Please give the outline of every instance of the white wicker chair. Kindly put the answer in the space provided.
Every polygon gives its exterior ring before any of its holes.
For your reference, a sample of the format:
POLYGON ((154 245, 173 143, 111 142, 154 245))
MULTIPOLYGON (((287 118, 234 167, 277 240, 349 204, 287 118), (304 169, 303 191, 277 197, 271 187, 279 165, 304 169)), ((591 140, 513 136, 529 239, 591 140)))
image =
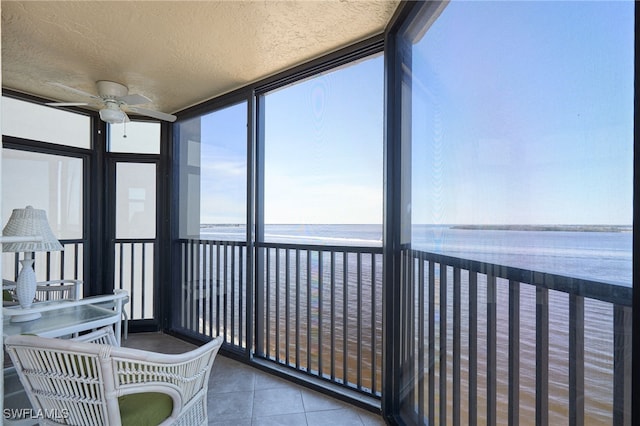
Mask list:
MULTIPOLYGON (((159 411, 152 406, 159 401, 162 407, 167 407, 168 416, 157 422, 163 425, 207 425, 207 396, 208 382, 213 362, 223 340, 219 337, 196 349, 183 354, 163 354, 113 346, 106 344, 88 343, 80 340, 108 342, 108 335, 112 331, 99 330, 88 335, 81 336, 76 340, 51 339, 35 336, 11 336, 6 338, 5 345, 32 405, 37 412, 50 417, 43 419, 42 424, 109 425, 131 424, 131 411, 148 410, 143 415, 145 420, 159 411)), ((140 417, 132 422, 140 424, 140 417)))
MULTIPOLYGON (((35 298, 36 301, 60 300, 79 300, 83 281, 79 280, 66 279, 62 280, 55 280, 39 282, 37 284, 35 298)), ((5 279, 3 279, 3 289, 9 292, 15 302, 17 300, 15 292, 16 283, 5 279)))

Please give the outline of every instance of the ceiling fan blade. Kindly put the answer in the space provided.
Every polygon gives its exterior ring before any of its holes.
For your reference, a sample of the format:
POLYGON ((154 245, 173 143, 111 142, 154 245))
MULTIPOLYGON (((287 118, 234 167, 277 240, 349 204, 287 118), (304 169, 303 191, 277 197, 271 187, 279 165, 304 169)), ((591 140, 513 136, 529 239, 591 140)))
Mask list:
POLYGON ((47 82, 48 84, 59 87, 71 92, 85 97, 89 97, 89 98, 101 100, 101 98, 93 94, 91 94, 75 88, 67 86, 63 84, 55 82, 47 82))
POLYGON ((50 102, 52 103, 47 103, 44 105, 58 107, 79 106, 85 106, 89 105, 89 103, 83 102, 50 102))
POLYGON ((116 100, 125 104, 130 105, 147 104, 152 102, 150 99, 142 95, 138 94, 130 94, 128 95, 116 98, 116 100))
POLYGON ((174 115, 169 114, 153 110, 143 108, 135 107, 128 107, 128 111, 135 113, 170 122, 174 122, 177 117, 174 115))

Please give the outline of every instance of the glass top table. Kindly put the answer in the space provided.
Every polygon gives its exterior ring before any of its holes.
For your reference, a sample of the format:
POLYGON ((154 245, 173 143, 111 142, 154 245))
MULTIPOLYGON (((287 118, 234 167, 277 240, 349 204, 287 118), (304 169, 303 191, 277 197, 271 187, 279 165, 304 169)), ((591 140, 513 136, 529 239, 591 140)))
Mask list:
POLYGON ((59 300, 34 303, 30 309, 22 309, 18 306, 3 307, 3 338, 11 335, 22 334, 31 334, 46 337, 58 337, 102 327, 109 325, 115 325, 116 340, 120 345, 121 335, 122 307, 128 298, 127 292, 119 292, 112 295, 96 296, 89 297, 78 300, 59 300), (31 321, 12 322, 11 318, 15 316, 40 313, 40 317, 31 321))

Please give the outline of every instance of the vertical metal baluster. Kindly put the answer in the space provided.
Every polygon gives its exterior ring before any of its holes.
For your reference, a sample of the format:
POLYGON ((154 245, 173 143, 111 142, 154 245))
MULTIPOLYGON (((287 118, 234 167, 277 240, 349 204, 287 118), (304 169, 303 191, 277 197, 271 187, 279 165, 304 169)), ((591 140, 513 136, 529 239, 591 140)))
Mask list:
POLYGON ((440 279, 439 292, 440 296, 439 305, 439 309, 440 313, 439 318, 440 329, 439 365, 440 370, 439 375, 439 417, 441 425, 446 426, 447 408, 447 265, 440 263, 440 279))
POLYGON ((549 323, 548 289, 537 286, 536 289, 536 425, 548 425, 548 371, 549 349, 548 345, 549 339, 548 335, 549 323))
MULTIPOLYGON (((402 363, 407 366, 406 370, 413 378, 418 374, 415 360, 416 354, 415 354, 416 324, 414 313, 415 309, 415 288, 416 284, 415 275, 415 263, 410 250, 401 250, 401 263, 404 264, 403 270, 406 271, 405 288, 406 293, 404 297, 405 303, 405 325, 404 329, 408 330, 405 348, 405 352, 402 363)), ((415 386, 411 386, 407 395, 408 400, 414 401, 416 392, 415 386)), ((417 412, 414 418, 417 423, 417 412)))
POLYGON ((289 350, 290 342, 290 275, 290 249, 285 249, 285 315, 285 361, 288 367, 291 365, 290 354, 289 350))
POLYGON ((571 293, 569 299, 569 426, 584 426, 584 297, 571 293))
POLYGON ((336 355, 335 344, 335 333, 336 289, 335 290, 336 281, 335 277, 336 271, 336 261, 335 257, 336 253, 335 251, 331 251, 330 256, 330 283, 331 311, 330 326, 331 352, 330 356, 331 362, 331 381, 335 382, 336 377, 335 368, 335 359, 336 355))
POLYGON ((300 367, 300 320, 301 286, 300 261, 300 250, 295 248, 296 262, 296 287, 295 291, 296 305, 295 315, 296 317, 296 322, 295 326, 296 330, 295 344, 296 350, 296 367, 299 371, 300 367))
POLYGON ((469 357, 469 401, 468 405, 469 415, 469 425, 473 426, 477 425, 477 335, 477 281, 478 273, 469 271, 469 357))
POLYGON ((454 274, 453 279, 453 407, 452 414, 454 426, 460 426, 461 396, 461 380, 460 375, 461 353, 461 273, 460 269, 456 267, 453 271, 454 274))
POLYGON ((357 325, 357 385, 358 389, 362 389, 362 325, 362 260, 361 253, 357 253, 357 315, 356 317, 357 325))
POLYGON ((322 313, 323 307, 323 252, 319 250, 318 253, 318 290, 317 288, 318 296, 318 341, 318 376, 321 377, 323 376, 323 367, 322 358, 323 354, 322 347, 323 341, 322 337, 323 329, 323 317, 322 313))
MULTIPOLYGON (((45 267, 46 271, 45 272, 45 276, 47 281, 51 280, 51 252, 46 252, 45 255, 45 267)), ((35 255, 33 258, 35 259, 35 255)))
POLYGON ((311 327, 312 317, 311 319, 312 313, 311 306, 312 302, 311 293, 311 278, 312 280, 311 271, 312 267, 311 265, 312 261, 311 250, 307 250, 307 293, 307 328, 306 332, 307 342, 307 354, 306 371, 311 373, 311 367, 312 361, 311 357, 312 349, 311 350, 312 345, 311 336, 312 332, 311 327))
POLYGON ((74 243, 74 279, 78 279, 79 277, 79 251, 80 247, 78 243, 74 243))
POLYGON ((509 338, 508 381, 509 385, 508 392, 508 424, 515 425, 519 424, 519 398, 520 384, 519 380, 520 358, 520 282, 511 280, 509 282, 509 338))
POLYGON ((487 425, 496 425, 497 383, 496 361, 497 355, 497 314, 496 303, 497 299, 496 290, 496 277, 487 274, 487 368, 487 425))
POLYGON ((223 266, 223 281, 222 285, 223 289, 223 322, 224 342, 231 343, 228 332, 228 306, 229 302, 228 297, 229 290, 228 289, 229 284, 228 259, 228 245, 225 241, 222 246, 223 254, 222 258, 223 266))
POLYGON ((418 420, 419 424, 426 424, 424 410, 425 402, 424 382, 425 362, 424 358, 425 354, 425 326, 424 328, 425 305, 424 284, 425 286, 424 273, 424 260, 418 258, 418 300, 419 304, 418 317, 418 386, 418 398, 417 402, 418 406, 418 420))
POLYGON ((348 254, 345 250, 343 254, 343 384, 348 386, 348 358, 349 354, 348 347, 348 254))
POLYGON ((243 326, 244 308, 243 302, 245 299, 246 295, 244 291, 245 287, 244 276, 244 270, 245 266, 244 257, 244 250, 242 246, 237 247, 239 258, 239 269, 238 273, 239 277, 238 282, 238 300, 239 298, 238 307, 238 324, 239 322, 238 331, 238 338, 239 346, 246 350, 246 344, 243 344, 244 330, 243 326))
POLYGON ((212 313, 209 317, 211 332, 211 337, 215 337, 218 336, 218 330, 216 327, 215 317, 216 313, 215 302, 215 283, 213 260, 213 252, 215 249, 215 242, 211 241, 207 244, 209 244, 209 258, 208 265, 209 263, 208 272, 209 282, 206 284, 209 288, 209 311, 212 313))
POLYGON ((145 318, 145 293, 144 289, 146 280, 146 270, 145 265, 146 265, 145 261, 146 257, 146 243, 141 243, 141 281, 142 285, 141 292, 141 318, 145 318))
POLYGON ((230 336, 231 334, 230 343, 235 345, 236 339, 235 319, 236 307, 236 281, 235 277, 236 267, 235 253, 236 253, 235 247, 230 243, 229 248, 231 254, 230 277, 229 286, 230 284, 231 293, 229 311, 230 309, 230 336))
POLYGON ((216 327, 218 336, 219 335, 224 333, 221 329, 221 312, 222 314, 221 305, 221 265, 221 247, 220 243, 216 243, 216 306, 216 327))
POLYGON ((371 391, 373 395, 376 395, 377 389, 376 383, 377 377, 376 372, 377 372, 376 341, 376 315, 378 311, 376 304, 376 261, 375 254, 371 252, 371 304, 370 306, 371 320, 371 380, 372 386, 371 391))
MULTIPOLYGON (((191 254, 191 279, 190 284, 191 288, 191 297, 190 301, 191 305, 191 316, 189 320, 190 324, 190 330, 197 331, 198 324, 197 319, 198 314, 199 276, 198 272, 199 266, 198 258, 199 250, 198 240, 192 241, 191 254)), ((134 289, 133 283, 132 283, 130 288, 134 289)))
POLYGON ((429 273, 428 277, 429 281, 428 300, 429 311, 428 332, 428 396, 429 400, 428 407, 428 425, 435 425, 435 265, 433 261, 429 261, 429 273))
POLYGON ((130 275, 130 283, 131 293, 130 302, 132 318, 142 318, 142 316, 134 312, 134 298, 137 292, 136 292, 134 276, 135 271, 134 254, 134 243, 130 243, 131 248, 130 253, 131 258, 130 263, 131 272, 130 275))
MULTIPOLYGON (((119 258, 119 271, 118 275, 119 279, 119 288, 122 289, 124 288, 123 279, 124 281, 124 263, 123 259, 124 253, 124 248, 122 243, 117 243, 119 247, 118 246, 119 258)), ((132 319, 133 317, 133 310, 131 302, 131 300, 129 304, 131 309, 132 319)), ((130 295, 131 299, 132 295, 130 295)), ((187 265, 189 265, 188 262, 187 265)))
POLYGON ((271 358, 271 350, 270 341, 272 324, 271 323, 271 314, 270 310, 271 306, 271 291, 270 286, 271 278, 271 248, 265 248, 266 255, 265 270, 264 272, 265 276, 265 280, 266 298, 265 296, 266 304, 266 318, 265 322, 266 334, 266 354, 267 358, 271 358))
POLYGON ((210 300, 210 273, 209 254, 211 246, 211 241, 200 241, 202 254, 201 255, 202 266, 203 308, 203 334, 210 336, 212 335, 210 300))
POLYGON ((613 309, 614 320, 613 341, 613 376, 614 380, 613 389, 613 425, 631 426, 631 386, 632 358, 631 354, 632 340, 631 332, 632 328, 632 308, 630 307, 614 304, 613 309))
POLYGON ((179 325, 186 328, 186 312, 185 305, 184 301, 186 300, 186 287, 188 267, 188 243, 184 242, 181 245, 181 255, 182 253, 181 266, 182 270, 181 277, 181 286, 180 301, 177 306, 180 306, 180 315, 181 321, 179 325))
POLYGON ((280 279, 280 249, 276 247, 275 270, 275 336, 275 358, 278 363, 281 359, 280 336, 280 288, 281 284, 280 279))
POLYGON ((59 271, 60 269, 59 277, 60 281, 65 279, 65 253, 66 245, 64 245, 63 249, 60 253, 60 260, 59 271))

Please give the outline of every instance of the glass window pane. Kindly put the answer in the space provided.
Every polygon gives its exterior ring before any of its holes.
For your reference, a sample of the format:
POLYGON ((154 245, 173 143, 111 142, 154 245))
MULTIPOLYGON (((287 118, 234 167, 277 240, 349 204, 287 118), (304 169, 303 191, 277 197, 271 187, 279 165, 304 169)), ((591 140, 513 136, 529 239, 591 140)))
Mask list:
POLYGON ((2 96, 2 133, 5 135, 87 149, 91 149, 91 118, 87 116, 11 98, 2 96))
POLYGON ((126 163, 122 162, 116 165, 116 239, 139 238, 155 238, 156 234, 156 165, 152 163, 126 163))
POLYGON ((265 184, 264 205, 265 239, 273 241, 302 236, 330 240, 334 243, 381 245, 382 226, 383 140, 383 56, 376 55, 265 95, 265 184))
POLYGON ((246 165, 247 149, 247 103, 243 102, 178 124, 177 131, 181 152, 181 167, 180 212, 180 236, 185 237, 208 239, 237 240, 242 241, 246 239, 246 191, 247 169, 246 165))
MULTIPOLYGON (((405 306, 412 306, 412 324, 402 331, 402 348, 433 338, 424 329, 436 323, 435 358, 459 359, 462 378, 470 374, 474 365, 477 401, 452 408, 464 424, 472 414, 499 424, 539 422, 551 424, 569 424, 572 410, 581 410, 585 424, 631 424, 630 413, 634 103, 634 2, 475 2, 453 1, 434 11, 438 4, 424 4, 422 15, 404 26, 399 50, 403 56, 402 128, 406 170, 412 171, 402 188, 411 193, 410 214, 411 247, 399 291, 405 306), (517 398, 520 419, 509 419, 509 396, 517 398), (516 361, 518 382, 510 384, 509 361, 516 361)), ((401 403, 403 417, 448 421, 451 411, 430 411, 428 400, 416 400, 426 379, 424 369, 413 369, 415 365, 429 365, 429 355, 417 348, 399 369, 401 388, 414 388, 401 403)), ((454 401, 468 401, 469 392, 462 388, 459 395, 446 395, 442 408, 454 401)), ((439 377, 449 390, 455 386, 448 372, 439 377)))
POLYGON ((2 162, 2 219, 7 220, 14 208, 23 208, 28 205, 45 210, 54 235, 59 239, 81 239, 83 235, 82 213, 83 209, 83 160, 79 158, 29 152, 10 149, 3 149, 2 162))
POLYGON ((152 122, 132 122, 122 124, 108 124, 108 131, 109 139, 108 148, 110 152, 150 154, 160 154, 160 123, 152 122))

